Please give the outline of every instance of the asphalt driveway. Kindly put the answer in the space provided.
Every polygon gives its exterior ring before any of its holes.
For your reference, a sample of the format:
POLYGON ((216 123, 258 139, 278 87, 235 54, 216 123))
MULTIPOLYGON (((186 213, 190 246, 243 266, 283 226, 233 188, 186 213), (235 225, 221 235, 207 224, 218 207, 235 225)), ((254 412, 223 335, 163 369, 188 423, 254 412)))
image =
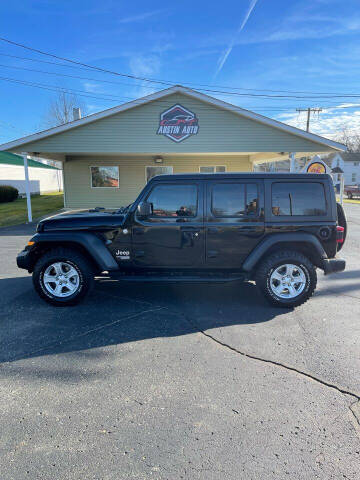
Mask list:
POLYGON ((319 287, 313 299, 294 311, 272 308, 261 297, 253 284, 197 285, 127 284, 107 279, 99 280, 91 297, 80 306, 58 309, 43 303, 33 291, 30 276, 16 268, 14 258, 32 232, 33 225, 0 229, 0 393, 0 443, 1 479, 217 479, 358 479, 360 467, 360 241, 360 206, 348 204, 349 236, 343 251, 348 267, 345 272, 329 277, 319 274, 319 287))

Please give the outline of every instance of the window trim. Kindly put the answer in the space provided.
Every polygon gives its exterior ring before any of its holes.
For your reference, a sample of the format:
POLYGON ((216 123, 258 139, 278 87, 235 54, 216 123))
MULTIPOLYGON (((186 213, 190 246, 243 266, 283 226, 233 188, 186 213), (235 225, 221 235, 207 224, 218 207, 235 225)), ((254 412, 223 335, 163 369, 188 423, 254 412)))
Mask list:
POLYGON ((210 174, 207 172, 201 172, 201 168, 203 167, 207 168, 211 167, 215 167, 213 168, 216 169, 216 167, 224 167, 225 171, 223 172, 217 172, 215 171, 211 173, 226 173, 227 171, 227 166, 225 165, 199 165, 198 170, 199 168, 199 173, 206 174, 210 174))
POLYGON ((196 187, 196 210, 194 214, 194 215, 189 216, 185 217, 163 216, 154 215, 154 214, 150 215, 149 218, 162 219, 174 219, 183 218, 192 219, 196 218, 199 214, 199 184, 194 182, 184 182, 178 183, 176 182, 175 184, 171 182, 162 182, 157 185, 155 183, 151 189, 145 196, 143 200, 144 201, 148 201, 148 199, 151 194, 154 190, 156 188, 160 186, 166 185, 166 186, 170 185, 174 187, 178 186, 179 185, 191 185, 196 187))
MULTIPOLYGON (((145 185, 150 182, 153 177, 149 180, 147 180, 147 168, 160 167, 164 167, 171 168, 172 170, 171 175, 172 175, 174 171, 174 167, 171 165, 146 165, 145 168, 145 185)), ((167 175, 169 174, 165 174, 163 175, 167 175)))
POLYGON ((278 221, 289 219, 300 219, 304 222, 306 218, 313 222, 313 219, 320 219, 320 218, 324 219, 328 216, 329 208, 327 194, 327 190, 323 182, 314 180, 309 182, 303 182, 296 180, 287 180, 275 180, 271 182, 270 187, 270 201, 269 206, 272 218, 274 219, 278 219, 278 221), (304 183, 309 184, 318 184, 322 186, 323 191, 324 195, 325 209, 325 213, 321 215, 275 215, 273 212, 273 186, 276 184, 300 184, 304 183))
POLYGON ((215 218, 237 218, 235 219, 244 218, 259 218, 259 212, 260 192, 258 183, 253 181, 238 181, 240 182, 232 181, 215 181, 210 186, 210 211, 211 215, 215 218), (213 190, 215 186, 220 184, 223 185, 238 185, 240 184, 245 186, 244 193, 244 203, 246 207, 247 185, 250 184, 255 185, 257 190, 257 206, 256 210, 253 215, 246 214, 236 215, 218 215, 214 213, 213 208, 213 190))
POLYGON ((91 165, 89 166, 90 174, 90 185, 91 189, 120 189, 120 169, 119 165, 91 165), (118 174, 118 186, 114 187, 109 186, 105 186, 101 187, 93 186, 92 177, 92 168, 100 168, 102 167, 106 167, 104 168, 113 167, 117 168, 118 174))

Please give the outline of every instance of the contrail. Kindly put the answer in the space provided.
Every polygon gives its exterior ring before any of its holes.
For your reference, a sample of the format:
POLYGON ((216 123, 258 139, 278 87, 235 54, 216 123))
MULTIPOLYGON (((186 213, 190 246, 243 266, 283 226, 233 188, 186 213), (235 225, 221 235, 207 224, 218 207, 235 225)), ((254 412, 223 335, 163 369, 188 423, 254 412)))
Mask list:
POLYGON ((218 67, 214 77, 215 78, 221 70, 232 50, 236 40, 238 36, 245 26, 252 12, 258 1, 259 0, 251 0, 249 6, 249 7, 243 20, 236 33, 230 43, 228 47, 218 62, 218 67))

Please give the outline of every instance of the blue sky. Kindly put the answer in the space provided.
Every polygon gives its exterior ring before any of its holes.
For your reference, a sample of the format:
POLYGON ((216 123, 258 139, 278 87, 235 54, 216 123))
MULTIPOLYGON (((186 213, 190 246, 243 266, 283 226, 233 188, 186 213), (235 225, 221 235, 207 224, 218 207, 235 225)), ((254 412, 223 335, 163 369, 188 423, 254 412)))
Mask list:
MULTIPOLYGON (((0 2, 1 36, 35 48, 104 68, 143 77, 162 79, 177 83, 191 83, 196 89, 200 85, 215 85, 238 91, 240 93, 263 93, 275 95, 267 90, 281 90, 359 94, 360 54, 360 0, 243 0, 159 2, 108 0, 97 1, 69 0, 23 0, 19 2, 0 2)), ((3 78, 36 83, 48 88, 64 88, 77 90, 89 114, 161 89, 161 86, 68 66, 61 66, 36 61, 57 62, 47 57, 0 41, 0 139, 1 143, 41 129, 48 106, 56 94, 51 91, 10 82, 3 78), (86 77, 76 79, 62 75, 86 77)), ((312 132, 333 136, 340 128, 360 129, 360 98, 260 98, 213 94, 219 98, 305 129, 305 117, 295 112, 298 107, 324 107, 323 114, 312 119, 312 132)))

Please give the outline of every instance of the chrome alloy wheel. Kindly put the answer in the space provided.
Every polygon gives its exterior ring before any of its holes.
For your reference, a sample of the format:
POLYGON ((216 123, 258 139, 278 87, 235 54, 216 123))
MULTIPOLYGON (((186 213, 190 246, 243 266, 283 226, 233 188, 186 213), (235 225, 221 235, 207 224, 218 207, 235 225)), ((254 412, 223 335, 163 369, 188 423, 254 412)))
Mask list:
POLYGON ((289 264, 284 264, 277 267, 272 273, 270 277, 270 287, 273 293, 277 296, 284 299, 293 299, 302 293, 306 284, 306 276, 303 268, 297 265, 289 264))
POLYGON ((43 276, 43 281, 45 289, 51 294, 57 297, 61 297, 62 298, 67 297, 75 293, 79 286, 80 282, 80 277, 78 272, 71 264, 64 262, 56 262, 47 267, 43 276))

